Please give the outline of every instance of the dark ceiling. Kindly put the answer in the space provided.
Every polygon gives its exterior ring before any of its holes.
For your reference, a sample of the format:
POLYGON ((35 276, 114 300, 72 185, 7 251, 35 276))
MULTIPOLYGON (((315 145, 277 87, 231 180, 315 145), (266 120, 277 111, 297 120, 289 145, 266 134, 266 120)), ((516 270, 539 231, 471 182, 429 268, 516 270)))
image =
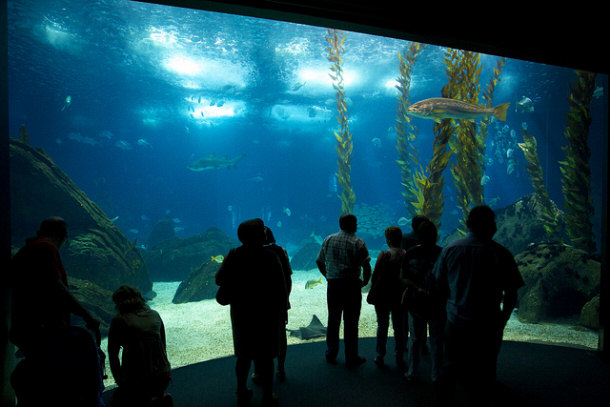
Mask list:
POLYGON ((355 1, 333 0, 144 0, 148 2, 240 14, 321 26, 327 26, 407 39, 432 44, 466 49, 514 58, 599 72, 608 73, 608 44, 607 13, 590 1, 570 2, 544 2, 533 0, 526 2, 487 2, 483 5, 472 2, 447 2, 443 4, 432 1, 416 2, 381 0, 355 1))

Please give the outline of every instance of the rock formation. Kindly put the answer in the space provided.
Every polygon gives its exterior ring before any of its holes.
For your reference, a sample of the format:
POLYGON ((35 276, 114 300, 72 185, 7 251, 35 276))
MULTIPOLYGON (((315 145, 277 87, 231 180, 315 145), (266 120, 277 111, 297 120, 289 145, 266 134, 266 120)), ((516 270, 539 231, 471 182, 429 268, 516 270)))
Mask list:
POLYGON ((593 258, 584 251, 559 243, 540 243, 529 247, 515 257, 520 271, 526 284, 519 290, 518 311, 518 318, 523 321, 531 323, 546 322, 553 322, 559 320, 582 320, 587 327, 595 327, 595 305, 594 298, 599 295, 601 269, 599 260, 593 258), (589 307, 584 306, 591 302, 589 307))
POLYGON ((52 215, 61 216, 68 223, 69 239, 60 252, 68 275, 69 284, 78 279, 91 283, 91 292, 83 296, 82 300, 89 309, 106 309, 100 317, 107 317, 109 303, 104 299, 104 304, 95 304, 97 296, 92 293, 100 291, 94 287, 102 288, 105 297, 121 285, 131 285, 146 293, 152 289, 152 283, 149 277, 147 268, 134 242, 130 242, 119 229, 110 221, 106 215, 53 161, 42 149, 31 147, 16 139, 9 139, 10 158, 11 238, 14 251, 23 245, 27 237, 34 236, 42 220, 52 215))

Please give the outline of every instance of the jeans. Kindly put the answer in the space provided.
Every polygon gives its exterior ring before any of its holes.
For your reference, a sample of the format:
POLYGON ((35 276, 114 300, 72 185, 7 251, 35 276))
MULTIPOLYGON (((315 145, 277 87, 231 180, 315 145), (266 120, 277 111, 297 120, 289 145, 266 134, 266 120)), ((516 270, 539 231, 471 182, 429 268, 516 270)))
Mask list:
POLYGON ((394 332, 395 346, 395 355, 397 360, 402 360, 402 358, 406 348, 406 338, 407 334, 404 319, 405 314, 404 309, 400 304, 391 305, 383 304, 376 304, 375 308, 377 319, 377 325, 376 348, 377 355, 383 358, 386 354, 386 349, 390 317, 391 315, 392 324, 394 332))
POLYGON ((328 318, 327 335, 326 340, 327 346, 326 357, 333 359, 337 357, 339 349, 339 332, 342 317, 344 324, 344 340, 346 361, 354 361, 358 356, 358 326, 362 300, 361 289, 361 283, 359 279, 328 279, 327 294, 328 318))
POLYGON ((443 355, 443 340, 445 324, 445 319, 442 317, 427 319, 409 313, 409 336, 408 359, 408 366, 407 375, 414 376, 417 372, 420 358, 422 350, 426 343, 427 337, 426 330, 429 329, 430 343, 430 354, 432 361, 432 381, 436 382, 440 380, 441 374, 443 355))

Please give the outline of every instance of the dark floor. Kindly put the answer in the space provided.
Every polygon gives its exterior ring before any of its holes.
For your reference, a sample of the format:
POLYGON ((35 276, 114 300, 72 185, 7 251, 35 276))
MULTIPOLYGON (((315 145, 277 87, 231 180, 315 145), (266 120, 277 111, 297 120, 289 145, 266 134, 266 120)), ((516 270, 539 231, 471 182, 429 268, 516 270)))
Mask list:
MULTIPOLYGON (((289 346, 286 364, 287 381, 280 383, 276 381, 274 390, 280 400, 280 407, 330 406, 369 407, 378 405, 386 407, 429 406, 431 398, 431 388, 427 373, 418 384, 407 383, 391 363, 386 369, 379 369, 372 361, 375 347, 374 338, 360 339, 360 353, 367 358, 367 363, 354 370, 348 370, 340 357, 338 366, 326 364, 324 356, 325 344, 320 342, 289 346)), ((610 406, 610 364, 602 362, 597 352, 580 349, 548 345, 513 342, 505 342, 499 358, 498 379, 501 384, 497 396, 499 406, 553 406, 610 406)), ((234 357, 228 357, 200 363, 176 369, 172 372, 173 382, 167 391, 173 395, 175 407, 199 406, 232 407, 237 406, 235 395, 234 357)), ((251 383, 254 390, 253 406, 260 405, 261 390, 251 383)), ((426 358, 421 367, 422 372, 429 372, 430 366, 426 358)), ((463 397, 458 397, 458 405, 463 405, 463 397)), ((105 399, 109 398, 110 392, 105 392, 105 399)))

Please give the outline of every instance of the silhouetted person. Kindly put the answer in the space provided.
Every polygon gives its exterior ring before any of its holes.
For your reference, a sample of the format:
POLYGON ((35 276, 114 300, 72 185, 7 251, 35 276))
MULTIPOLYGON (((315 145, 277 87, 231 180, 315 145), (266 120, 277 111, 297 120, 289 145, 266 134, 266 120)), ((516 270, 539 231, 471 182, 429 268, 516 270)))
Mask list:
POLYGON ((263 246, 265 241, 264 222, 260 219, 253 219, 239 224, 237 233, 242 246, 230 250, 216 274, 216 284, 227 290, 230 294, 231 318, 234 348, 236 358, 237 396, 239 404, 248 404, 253 393, 246 385, 251 362, 254 361, 255 367, 263 393, 262 401, 264 406, 275 405, 278 399, 272 391, 274 363, 273 359, 278 356, 280 329, 285 329, 284 321, 287 307, 287 294, 282 267, 277 256, 263 246))
POLYGON ((457 377, 468 379, 469 401, 475 406, 486 405, 492 400, 495 383, 497 357, 502 339, 503 330, 517 301, 517 291, 524 283, 514 259, 509 250, 491 239, 496 231, 495 214, 488 206, 479 206, 472 209, 467 219, 468 235, 447 245, 442 251, 434 270, 434 274, 446 296, 446 308, 447 320, 445 341, 446 363, 443 376, 441 404, 446 403, 453 397, 457 377))
POLYGON ((404 371, 405 363, 403 357, 406 347, 406 341, 404 329, 404 317, 401 302, 404 287, 400 279, 400 269, 405 252, 400 246, 402 238, 402 230, 396 226, 390 226, 385 231, 385 238, 389 249, 379 253, 371 279, 371 288, 367 297, 367 302, 374 305, 377 318, 376 350, 377 355, 374 361, 380 367, 384 365, 390 317, 394 331, 395 349, 395 360, 398 368, 404 371))
MULTIPOLYGON (((287 310, 290 309, 289 297, 292 289, 292 270, 288 254, 284 248, 276 244, 276 241, 272 232, 268 227, 265 227, 265 237, 266 235, 265 247, 275 253, 280 260, 284 277, 286 287, 287 303, 287 310)), ((280 328, 280 345, 278 359, 277 371, 276 375, 278 379, 283 381, 285 378, 285 363, 287 347, 287 339, 285 326, 288 324, 288 315, 286 311, 282 318, 284 326, 280 328)))
POLYGON ((365 362, 364 358, 358 355, 358 326, 362 299, 361 290, 368 282, 371 276, 370 256, 364 241, 356 236, 357 226, 357 217, 352 214, 344 214, 339 218, 340 231, 325 238, 316 260, 317 265, 321 273, 328 280, 327 295, 328 318, 326 359, 328 363, 335 364, 339 348, 339 333, 342 316, 344 324, 344 338, 346 365, 351 368, 356 367, 365 362), (360 278, 362 269, 363 279, 360 278))
POLYGON ((432 272, 434 265, 440 254, 442 248, 436 244, 438 235, 436 225, 428 219, 424 219, 419 225, 417 232, 419 244, 409 249, 404 256, 401 272, 401 278, 408 287, 404 297, 408 304, 409 337, 408 354, 408 369, 406 373, 407 380, 413 380, 417 373, 420 357, 426 344, 428 327, 429 331, 432 366, 432 382, 436 383, 440 379, 443 353, 443 346, 442 339, 445 322, 444 311, 444 299, 440 298, 432 272))
POLYGON ((412 229, 410 232, 406 233, 402 236, 402 239, 400 247, 405 250, 407 250, 410 248, 419 244, 419 239, 417 233, 418 228, 423 221, 430 220, 426 216, 422 215, 414 215, 411 221, 411 225, 412 229))
MULTIPOLYGON (((407 250, 419 244, 419 239, 417 231, 422 222, 430 220, 424 215, 414 215, 411 221, 411 225, 412 229, 410 232, 403 234, 401 244, 401 249, 407 250)), ((408 309, 406 303, 402 302, 403 310, 403 329, 405 337, 405 342, 406 340, 408 344, 409 330, 409 314, 408 309)), ((422 352, 427 353, 427 346, 425 343, 422 348, 422 352)))
POLYGON ((12 260, 11 281, 12 304, 10 338, 25 357, 16 368, 12 378, 20 405, 36 405, 49 404, 97 406, 100 401, 99 396, 103 388, 100 366, 95 343, 90 333, 81 328, 70 327, 70 315, 74 314, 83 318, 88 328, 99 336, 100 321, 93 317, 69 292, 67 275, 58 252, 67 239, 67 224, 61 217, 51 217, 42 221, 36 237, 29 238, 12 260), (74 347, 65 347, 70 342, 74 347))
MULTIPOLYGON (((276 244, 276 241, 272 232, 266 225, 265 228, 265 242, 264 247, 276 254, 281 264, 286 286, 286 292, 288 297, 287 302, 287 307, 286 312, 290 307, 289 297, 292 287, 292 271, 288 254, 284 248, 276 244)), ((279 342, 278 361, 276 375, 280 381, 285 380, 285 362, 287 350, 287 339, 285 326, 288 324, 288 314, 287 313, 281 318, 284 322, 284 327, 279 329, 279 342)), ((256 372, 252 376, 252 380, 258 384, 258 376, 256 372)))
POLYGON ((171 396, 164 393, 170 381, 171 369, 167 356, 165 330, 163 322, 159 314, 147 305, 140 291, 130 286, 122 286, 114 292, 112 297, 117 313, 111 322, 108 338, 108 353, 111 372, 118 387, 113 394, 111 404, 116 407, 123 406, 135 407, 140 406, 172 406, 171 396), (122 348, 121 360, 119 360, 119 352, 122 348))

